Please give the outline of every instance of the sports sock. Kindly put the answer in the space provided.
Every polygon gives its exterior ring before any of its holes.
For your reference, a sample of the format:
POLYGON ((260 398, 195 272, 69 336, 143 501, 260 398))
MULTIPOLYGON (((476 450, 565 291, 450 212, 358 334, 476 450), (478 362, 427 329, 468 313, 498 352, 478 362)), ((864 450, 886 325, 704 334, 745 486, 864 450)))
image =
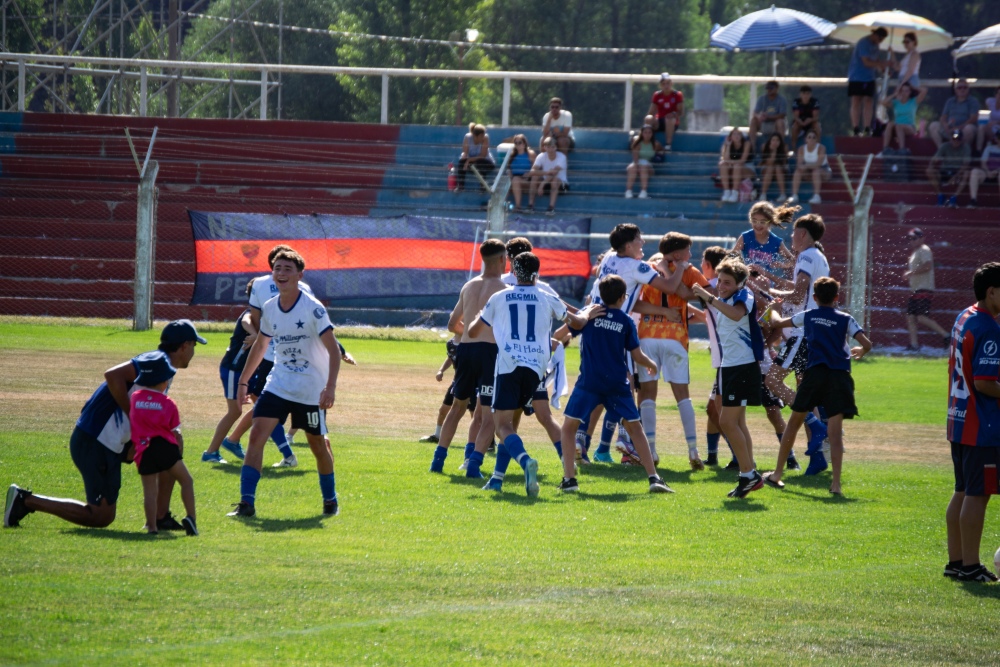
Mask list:
POLYGON ((434 432, 435 437, 440 438, 442 429, 442 424, 441 426, 440 424, 436 426, 435 433, 434 432))
POLYGON ((287 440, 284 427, 279 422, 271 434, 271 438, 275 443, 284 458, 287 458, 293 455, 293 451, 287 440))
POLYGON ((493 476, 499 479, 503 479, 510 463, 511 457, 505 445, 502 443, 497 446, 494 473, 493 471, 493 476))
POLYGON ((815 426, 817 423, 821 423, 819 419, 815 415, 815 414, 811 412, 807 412, 805 419, 805 424, 811 427, 815 426))
POLYGON ((464 459, 469 459, 472 453, 475 449, 475 442, 468 442, 465 447, 464 454, 464 459))
POLYGON ((244 464, 241 469, 241 481, 240 485, 241 493, 241 501, 249 503, 251 505, 255 504, 255 496, 257 485, 261 477, 261 473, 253 467, 244 464))
POLYGON ((322 496, 324 501, 329 501, 337 499, 335 488, 335 476, 333 472, 326 474, 319 474, 319 480, 322 496))
POLYGON ((504 444, 508 451, 510 456, 514 460, 523 468, 524 468, 529 457, 523 445, 521 438, 516 434, 511 434, 504 439, 504 444))
POLYGON ((435 449, 431 467, 431 472, 443 472, 443 465, 448 453, 448 449, 439 445, 435 449))
POLYGON ((691 399, 687 398, 678 402, 678 409, 686 440, 689 450, 697 450, 697 428, 694 408, 691 399))
POLYGON ((739 473, 739 477, 748 479, 753 477, 756 469, 752 469, 752 470, 746 473, 741 472, 739 473))
POLYGON ((611 452, 610 444, 599 444, 599 445, 596 451, 597 454, 607 454, 611 452))
POLYGON ((562 447, 561 440, 553 443, 553 445, 560 459, 562 458, 562 447))
POLYGON ((777 441, 778 439, 779 443, 781 442, 783 435, 783 433, 776 433, 777 441))
POLYGON ((640 405, 640 416, 643 429, 651 449, 655 446, 656 422, 656 417, 655 402, 651 399, 645 399, 640 405))
POLYGON ((476 451, 474 450, 468 455, 468 465, 466 469, 466 477, 476 478, 481 477, 481 466, 484 461, 484 454, 476 451))
POLYGON ((822 406, 818 406, 818 410, 820 414, 820 419, 825 426, 828 421, 828 417, 825 410, 822 406))
POLYGON ((613 415, 612 411, 608 411, 606 416, 607 418, 603 420, 601 434, 600 444, 602 445, 606 444, 610 446, 618 422, 617 415, 613 415))
POLYGON ((708 450, 709 455, 713 454, 717 454, 718 450, 718 446, 720 437, 720 433, 706 433, 706 435, 708 450))

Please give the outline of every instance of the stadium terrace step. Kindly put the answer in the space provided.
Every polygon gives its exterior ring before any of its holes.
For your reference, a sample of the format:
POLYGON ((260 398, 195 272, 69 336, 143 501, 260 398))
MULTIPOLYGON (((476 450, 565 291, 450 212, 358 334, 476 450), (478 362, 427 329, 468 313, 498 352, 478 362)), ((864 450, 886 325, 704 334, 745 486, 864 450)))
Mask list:
MULTIPOLYGON (((883 150, 883 139, 879 137, 857 137, 839 136, 834 138, 834 152, 842 154, 846 156, 851 155, 866 156, 870 154, 876 155, 883 150)), ((912 137, 907 140, 907 146, 914 157, 932 157, 936 151, 936 146, 929 137, 912 137)))
MULTIPOLYGON (((36 257, 26 262, 22 256, 4 255, 0 257, 0 278, 29 278, 77 280, 132 281, 135 275, 135 261, 127 259, 101 259, 42 257, 36 257)), ((156 261, 154 273, 157 281, 194 283, 195 277, 195 265, 193 260, 182 262, 156 261)), ((10 252, 14 249, 8 247, 6 251, 10 252)))
MULTIPOLYGON (((8 296, 0 296, 0 315, 19 315, 94 318, 131 320, 134 313, 132 301, 91 300, 8 296)), ((244 306, 211 305, 205 306, 193 306, 176 303, 155 303, 153 309, 155 319, 170 320, 185 318, 200 321, 233 321, 244 311, 244 306)))
MULTIPOLYGON (((5 215, 0 217, 0 239, 11 233, 22 235, 29 233, 35 237, 58 239, 103 240, 120 240, 134 237, 136 230, 135 220, 129 222, 77 221, 70 218, 55 219, 31 217, 10 217, 5 215)), ((156 227, 157 242, 179 242, 194 243, 190 223, 187 219, 182 223, 170 222, 160 219, 156 227)))
MULTIPOLYGON (((132 281, 37 279, 39 278, 24 279, 0 277, 0 296, 7 297, 35 298, 78 299, 125 301, 132 299, 134 292, 132 281)), ((175 283, 163 281, 157 278, 154 292, 157 302, 190 303, 194 288, 194 283, 175 283)))

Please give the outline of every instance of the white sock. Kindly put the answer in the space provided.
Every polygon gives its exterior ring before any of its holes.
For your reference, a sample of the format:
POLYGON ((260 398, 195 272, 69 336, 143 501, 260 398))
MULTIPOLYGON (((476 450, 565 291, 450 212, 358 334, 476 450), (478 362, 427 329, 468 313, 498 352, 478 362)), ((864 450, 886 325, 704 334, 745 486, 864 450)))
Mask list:
POLYGON ((697 431, 695 413, 691 399, 689 398, 678 402, 678 409, 680 416, 686 441, 690 450, 697 451, 697 431))
POLYGON ((640 405, 640 416, 644 432, 651 448, 655 447, 656 421, 655 401, 651 399, 645 399, 640 405))
POLYGON ((435 433, 435 437, 436 437, 440 438, 442 429, 442 425, 437 425, 436 428, 435 433))

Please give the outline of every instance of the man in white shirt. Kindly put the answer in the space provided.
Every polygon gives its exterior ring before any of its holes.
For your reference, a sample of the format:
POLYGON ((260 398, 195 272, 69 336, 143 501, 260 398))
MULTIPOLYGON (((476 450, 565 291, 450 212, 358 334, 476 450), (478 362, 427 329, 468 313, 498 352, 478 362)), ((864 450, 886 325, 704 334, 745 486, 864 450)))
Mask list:
POLYGON ((529 193, 529 210, 533 211, 536 196, 544 196, 547 187, 549 191, 549 204, 546 215, 554 215, 556 201, 559 193, 569 191, 567 172, 567 159, 564 153, 557 151, 556 140, 550 137, 543 140, 543 150, 536 158, 531 171, 531 187, 529 193))
POLYGON ((542 117, 542 133, 541 137, 543 141, 547 138, 552 138, 556 141, 557 149, 565 155, 575 147, 575 138, 572 131, 573 121, 572 113, 564 109, 562 100, 556 96, 550 100, 549 111, 542 117))
POLYGON ((911 293, 907 306, 907 324, 910 342, 906 349, 910 351, 918 351, 920 347, 918 339, 918 324, 922 324, 942 337, 944 346, 948 347, 950 343, 950 336, 937 322, 930 318, 931 304, 935 287, 934 276, 934 263, 932 251, 924 242, 922 229, 912 228, 906 236, 909 242, 911 253, 908 259, 908 267, 902 276, 908 279, 911 293))

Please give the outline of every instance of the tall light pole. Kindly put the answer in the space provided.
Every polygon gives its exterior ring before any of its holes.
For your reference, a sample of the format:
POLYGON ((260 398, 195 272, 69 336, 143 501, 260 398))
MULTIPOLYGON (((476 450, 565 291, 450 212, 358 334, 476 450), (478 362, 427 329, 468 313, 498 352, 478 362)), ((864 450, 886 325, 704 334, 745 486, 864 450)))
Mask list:
MULTIPOLYGON (((464 42, 469 43, 468 47, 464 44, 458 46, 459 66, 459 70, 464 69, 464 58, 467 51, 472 48, 472 44, 478 39, 479 33, 478 29, 466 29, 464 42)), ((460 76, 458 79, 458 91, 456 103, 456 125, 462 125, 462 110, 464 87, 464 81, 460 76)), ((460 41, 461 35, 456 31, 451 34, 452 41, 460 41)))

